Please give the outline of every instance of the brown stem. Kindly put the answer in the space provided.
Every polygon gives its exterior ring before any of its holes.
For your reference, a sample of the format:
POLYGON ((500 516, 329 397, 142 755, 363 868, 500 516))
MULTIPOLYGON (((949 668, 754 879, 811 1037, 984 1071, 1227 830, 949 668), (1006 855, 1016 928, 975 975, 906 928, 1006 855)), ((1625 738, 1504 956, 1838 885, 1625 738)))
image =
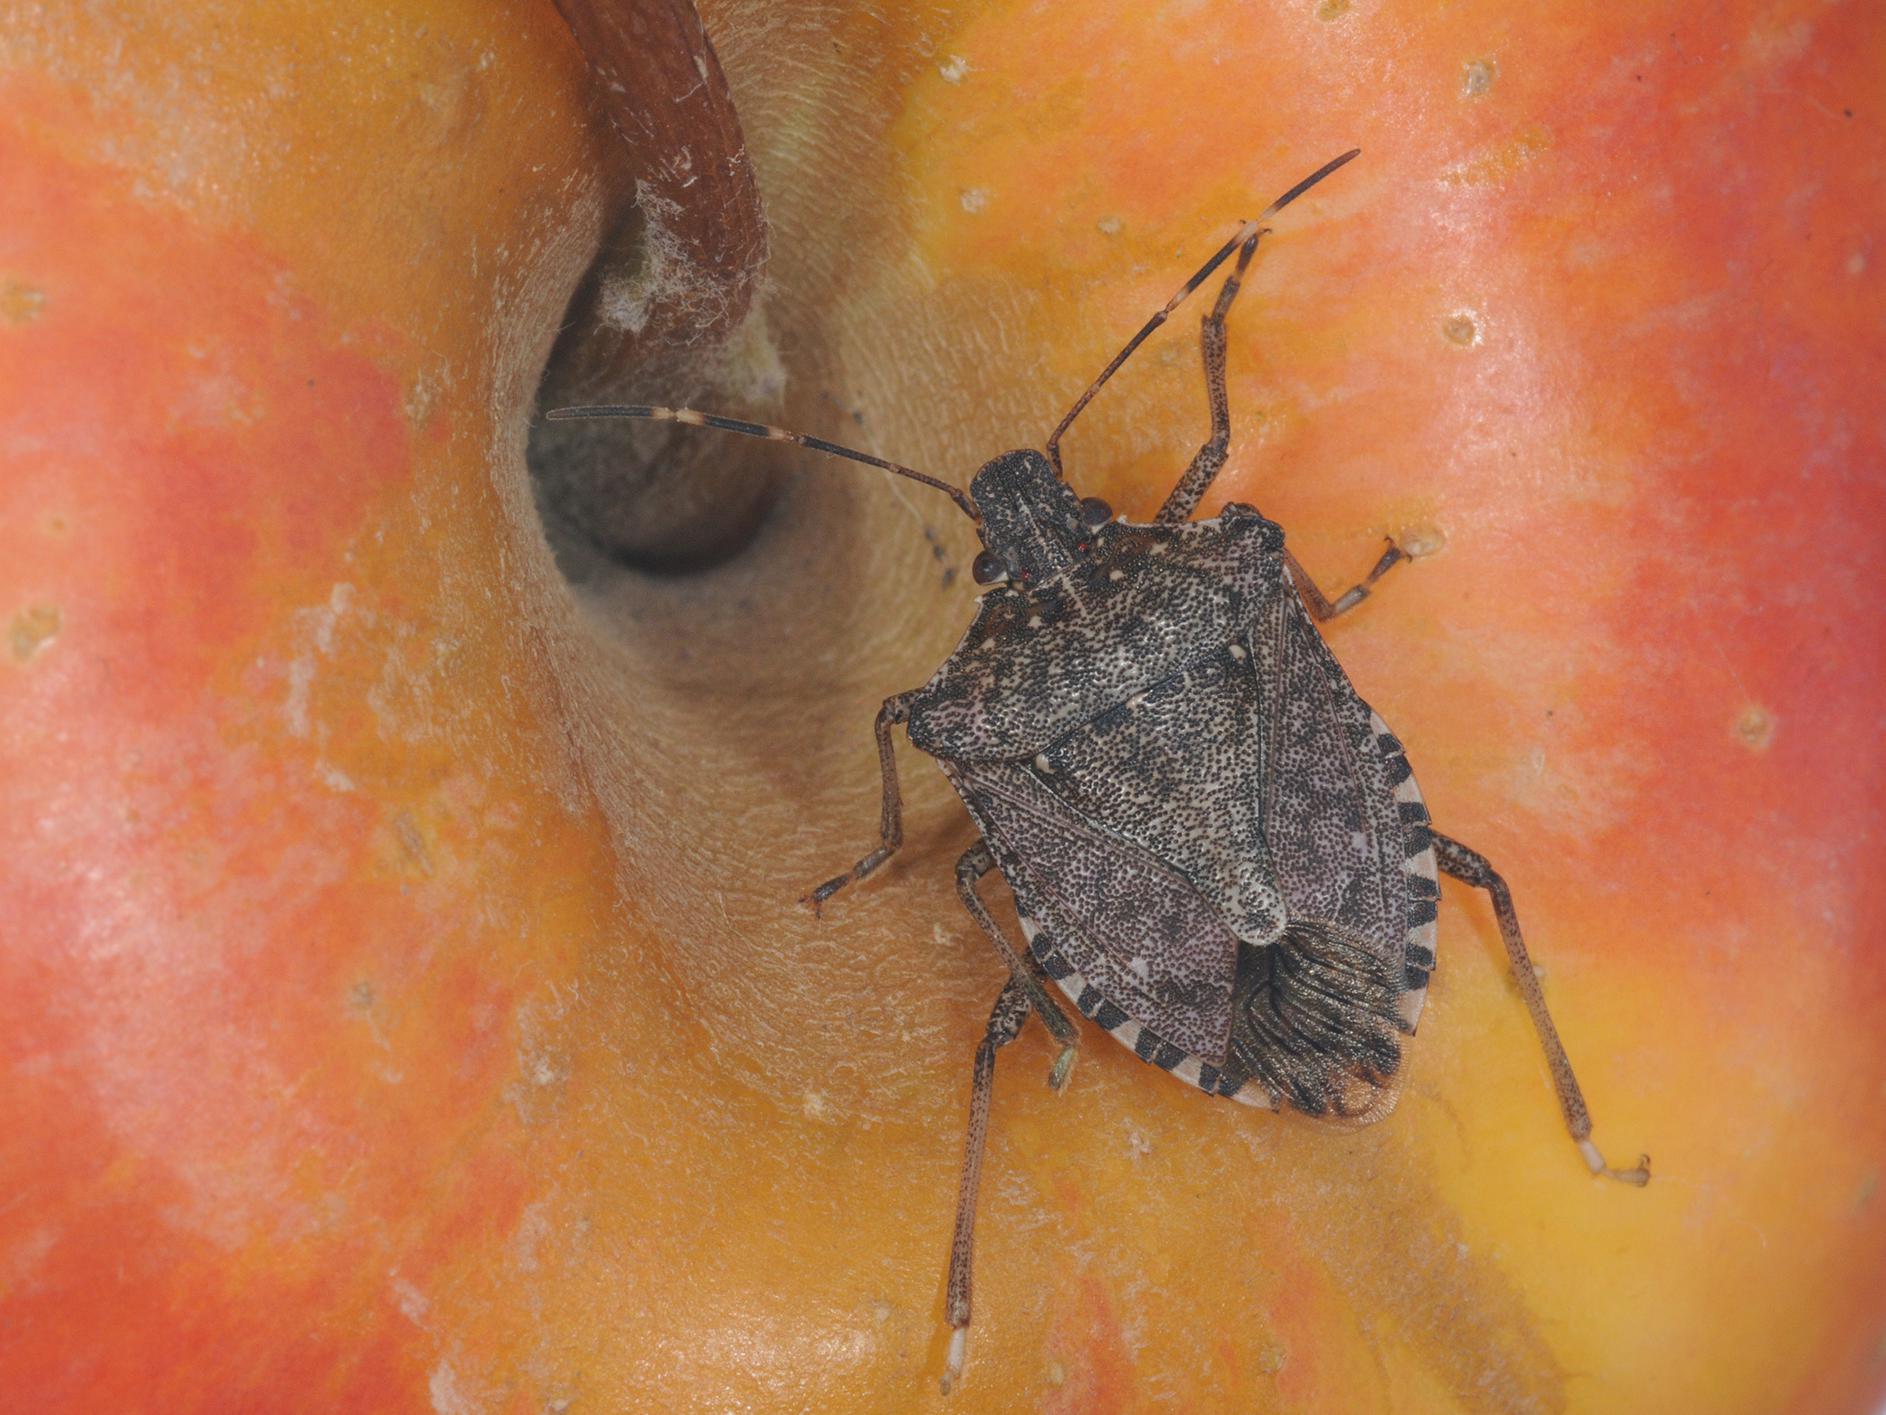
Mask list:
MULTIPOLYGON (((555 0, 589 62, 598 105, 621 140, 617 203, 600 256, 572 303, 540 391, 540 406, 628 399, 674 403, 698 401, 727 386, 743 412, 753 412, 751 387, 769 380, 720 377, 760 332, 747 323, 768 247, 759 191, 726 79, 696 10, 688 0, 555 0)), ((686 429, 653 431, 618 423, 541 424, 533 431, 530 458, 553 520, 630 564, 680 566, 713 558, 745 535, 770 493, 771 479, 686 429)))

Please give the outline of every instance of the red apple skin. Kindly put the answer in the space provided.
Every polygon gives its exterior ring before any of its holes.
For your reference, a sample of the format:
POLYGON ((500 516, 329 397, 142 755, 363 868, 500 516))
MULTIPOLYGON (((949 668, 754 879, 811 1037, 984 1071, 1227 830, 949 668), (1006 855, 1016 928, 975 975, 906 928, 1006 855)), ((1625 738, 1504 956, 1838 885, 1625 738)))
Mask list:
MULTIPOLYGON (((606 137, 589 124, 583 61, 551 7, 425 2, 386 20, 311 0, 303 5, 32 14, 0 55, 0 711, 0 1388, 34 1410, 895 1410, 941 1408, 941 1284, 970 1052, 1001 977, 949 887, 968 827, 936 774, 906 754, 906 849, 816 922, 793 901, 868 845, 877 810, 870 713, 932 671, 971 612, 924 537, 962 567, 972 543, 946 505, 810 463, 754 546, 712 576, 561 583, 533 517, 520 453, 534 379, 595 238, 606 137)), ((897 10, 708 6, 774 224, 769 323, 793 356, 792 420, 962 480, 985 455, 1039 437, 1122 340, 1249 209, 1349 145, 1365 157, 1277 220, 1232 323, 1233 461, 1214 495, 1264 506, 1326 586, 1348 583, 1388 533, 1442 542, 1330 635, 1357 682, 1405 740, 1439 824, 1492 856, 1513 883, 1552 1003, 1612 1157, 1656 1156, 1643 1192, 1588 1178, 1565 1138, 1482 898, 1446 889, 1437 979, 1394 1116, 1354 1134, 1211 1103, 1092 1037, 1065 1097, 1041 1087, 1050 1049, 1031 1031, 1001 1061, 968 1374, 949 1410, 1871 1411, 1886 1391, 1886 955, 1879 830, 1885 340, 1878 87, 1886 36, 1862 6, 1301 8, 1107 9, 992 3, 897 10)), ((1067 455, 1079 487, 1144 515, 1204 432, 1190 307, 1077 425, 1067 455)))

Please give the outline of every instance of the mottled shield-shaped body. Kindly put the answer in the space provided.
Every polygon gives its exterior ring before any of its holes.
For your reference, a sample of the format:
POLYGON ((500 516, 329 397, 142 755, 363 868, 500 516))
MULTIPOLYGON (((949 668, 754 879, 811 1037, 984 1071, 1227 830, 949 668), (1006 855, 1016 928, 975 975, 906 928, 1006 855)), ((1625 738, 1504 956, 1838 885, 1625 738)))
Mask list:
POLYGON ((1412 1031, 1432 964, 1437 887, 1426 813, 1400 745, 1347 682, 1292 584, 1279 526, 1235 504, 1210 521, 1149 525, 1114 522, 1095 529, 1054 574, 988 592, 959 648, 909 703, 910 740, 937 759, 965 802, 1014 892, 1033 956, 1079 1008, 1138 1054, 1211 1093, 1323 1115, 1373 1119, 1392 1101, 1401 1032, 1412 1031))

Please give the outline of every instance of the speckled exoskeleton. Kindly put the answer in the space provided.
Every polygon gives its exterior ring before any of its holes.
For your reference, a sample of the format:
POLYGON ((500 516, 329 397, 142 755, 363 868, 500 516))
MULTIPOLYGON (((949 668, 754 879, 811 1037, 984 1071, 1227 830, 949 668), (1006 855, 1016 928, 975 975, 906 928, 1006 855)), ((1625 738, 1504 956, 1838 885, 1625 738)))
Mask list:
POLYGON ((1120 351, 1037 450, 1008 451, 978 470, 967 494, 909 468, 811 437, 685 409, 617 406, 561 409, 550 416, 628 416, 672 420, 799 444, 883 468, 947 492, 976 523, 982 546, 972 573, 985 592, 963 641, 926 685, 885 700, 875 724, 883 787, 880 845, 806 898, 814 909, 881 866, 902 843, 892 728, 939 762, 982 834, 955 870, 961 900, 1010 968, 974 1060, 969 1123, 946 1291, 946 1392, 961 1370, 970 1315, 973 1232, 996 1052, 1035 1014, 1061 1046, 1049 1079, 1066 1084, 1078 1032, 1043 980, 1139 1057, 1211 1095, 1358 1125, 1391 1110, 1404 1037, 1414 1033, 1434 964, 1439 872, 1486 889, 1545 1053, 1567 1125, 1591 1171, 1642 1185, 1648 1164, 1614 1171, 1590 1139, 1590 1116, 1545 1004, 1505 882, 1479 854, 1434 830, 1400 742, 1355 691, 1315 626, 1360 604, 1378 579, 1406 557, 1392 540, 1365 580, 1333 599, 1320 592, 1286 547, 1282 528, 1237 502, 1206 521, 1189 519, 1227 457, 1226 316, 1271 215, 1358 154, 1351 151, 1304 179, 1231 238, 1120 351), (1101 500, 1077 496, 1062 476, 1058 444, 1074 419, 1132 352, 1234 252, 1237 258, 1201 328, 1212 431, 1149 525, 1120 521, 1101 500), (1025 947, 1018 947, 978 897, 977 881, 996 868, 1014 892, 1025 947))

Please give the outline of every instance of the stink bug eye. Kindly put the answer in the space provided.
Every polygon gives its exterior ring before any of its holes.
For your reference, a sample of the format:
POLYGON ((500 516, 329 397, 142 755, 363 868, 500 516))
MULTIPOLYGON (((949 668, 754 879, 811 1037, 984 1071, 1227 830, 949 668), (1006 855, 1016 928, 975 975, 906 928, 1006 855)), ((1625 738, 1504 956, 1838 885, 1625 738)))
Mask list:
POLYGON ((1089 530, 1094 530, 1108 523, 1113 518, 1113 511, 1109 503, 1098 497, 1087 497, 1080 502, 1079 519, 1082 526, 1089 530))
POLYGON ((987 550, 982 550, 973 560, 971 572, 975 583, 982 586, 992 586, 1009 580, 1010 572, 1006 560, 987 550))

